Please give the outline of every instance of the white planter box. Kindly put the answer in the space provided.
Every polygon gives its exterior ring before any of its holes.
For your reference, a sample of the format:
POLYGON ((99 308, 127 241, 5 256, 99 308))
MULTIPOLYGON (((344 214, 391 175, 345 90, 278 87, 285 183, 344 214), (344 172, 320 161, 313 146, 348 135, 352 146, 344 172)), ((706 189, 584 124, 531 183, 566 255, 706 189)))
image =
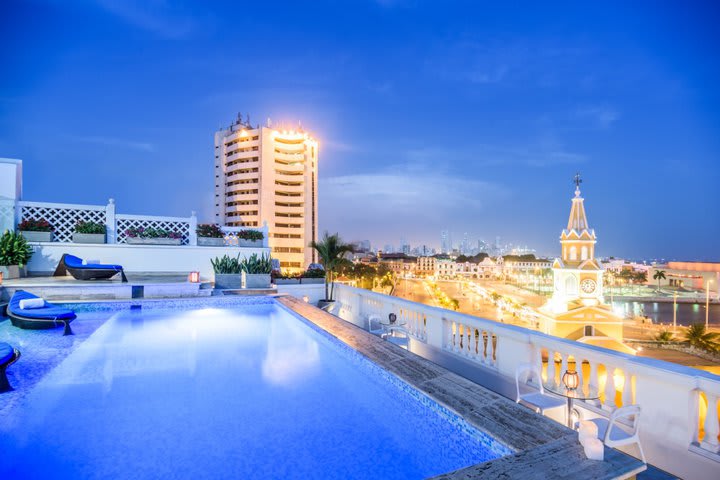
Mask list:
POLYGON ((242 274, 215 274, 215 289, 242 289, 242 274))
POLYGON ((325 280, 324 278, 320 278, 302 277, 301 279, 301 283, 304 284, 324 284, 325 280))
POLYGON ((197 237, 197 246, 224 246, 225 238, 202 237, 197 237))
POLYGON ((52 242, 53 236, 53 232, 24 231, 19 231, 27 241, 32 242, 52 242))
POLYGON ((126 237, 126 243, 131 244, 154 245, 181 245, 182 239, 162 238, 146 238, 130 237, 126 237))
POLYGON ((238 239, 238 246, 241 247, 246 247, 261 248, 263 245, 263 240, 252 240, 238 239))
POLYGON ((102 244, 106 243, 106 234, 97 234, 79 233, 75 232, 77 233, 73 233, 73 242, 75 243, 98 244, 102 244))
POLYGON ((275 279, 274 279, 273 283, 277 285, 299 285, 301 282, 300 278, 277 278, 275 279))
POLYGON ((13 265, 9 266, 0 266, 0 271, 3 275, 3 279, 7 280, 21 278, 26 276, 26 267, 24 266, 21 267, 17 265, 13 265))
POLYGON ((271 284, 271 274, 248 274, 244 272, 242 274, 242 288, 248 289, 259 288, 270 288, 271 284))

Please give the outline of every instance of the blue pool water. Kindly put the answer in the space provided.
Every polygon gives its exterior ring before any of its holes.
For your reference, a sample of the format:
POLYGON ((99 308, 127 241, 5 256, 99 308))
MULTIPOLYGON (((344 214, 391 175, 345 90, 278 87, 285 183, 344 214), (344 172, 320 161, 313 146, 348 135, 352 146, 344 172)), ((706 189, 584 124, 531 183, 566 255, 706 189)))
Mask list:
POLYGON ((472 429, 397 380, 393 380, 363 358, 274 303, 221 309, 117 311, 40 381, 0 420, 0 477, 29 479, 262 478, 422 478, 499 457, 507 448, 472 429))

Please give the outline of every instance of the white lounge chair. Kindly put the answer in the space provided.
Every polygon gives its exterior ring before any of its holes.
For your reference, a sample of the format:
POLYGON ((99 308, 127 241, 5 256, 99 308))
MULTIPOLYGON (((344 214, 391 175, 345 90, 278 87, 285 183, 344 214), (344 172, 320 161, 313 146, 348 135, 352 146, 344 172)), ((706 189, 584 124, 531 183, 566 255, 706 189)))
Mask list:
POLYGON ((608 447, 615 447, 634 444, 637 444, 642 462, 647 464, 639 437, 639 418, 641 410, 639 405, 630 405, 616 409, 611 415, 609 419, 603 418, 597 418, 588 420, 598 425, 598 437, 608 447), (617 422, 621 419, 627 419, 629 422, 617 422))
POLYGON ((543 414, 547 409, 562 407, 566 406, 566 400, 545 393, 542 383, 542 377, 539 369, 533 365, 525 364, 518 367, 515 374, 517 395, 516 396, 516 403, 523 403, 529 406, 539 413, 543 414), (523 387, 524 393, 521 392, 521 384, 523 387), (529 384, 530 380, 534 383, 529 384), (524 377, 524 381, 520 380, 524 377))

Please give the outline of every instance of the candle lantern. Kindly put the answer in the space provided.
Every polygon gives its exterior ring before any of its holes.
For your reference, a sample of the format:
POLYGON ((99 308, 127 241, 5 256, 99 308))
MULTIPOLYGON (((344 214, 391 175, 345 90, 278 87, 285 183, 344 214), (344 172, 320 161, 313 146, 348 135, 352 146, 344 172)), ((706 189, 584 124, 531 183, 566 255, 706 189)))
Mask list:
POLYGON ((576 390, 579 385, 579 376, 576 370, 572 372, 568 370, 562 375, 562 380, 565 386, 570 390, 576 390))
POLYGON ((196 271, 192 271, 189 275, 188 280, 191 283, 199 283, 200 279, 200 273, 196 271))

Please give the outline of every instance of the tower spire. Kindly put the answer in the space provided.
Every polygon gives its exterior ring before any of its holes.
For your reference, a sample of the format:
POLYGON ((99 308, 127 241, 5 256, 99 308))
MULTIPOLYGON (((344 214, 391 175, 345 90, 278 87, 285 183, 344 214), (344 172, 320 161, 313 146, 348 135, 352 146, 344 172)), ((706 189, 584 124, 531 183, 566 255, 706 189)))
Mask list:
POLYGON ((583 230, 589 228, 584 207, 584 200, 580 195, 580 185, 582 182, 579 172, 573 177, 573 182, 575 185, 575 196, 572 200, 572 205, 568 222, 567 229, 568 232, 574 229, 575 231, 579 233, 583 230))

